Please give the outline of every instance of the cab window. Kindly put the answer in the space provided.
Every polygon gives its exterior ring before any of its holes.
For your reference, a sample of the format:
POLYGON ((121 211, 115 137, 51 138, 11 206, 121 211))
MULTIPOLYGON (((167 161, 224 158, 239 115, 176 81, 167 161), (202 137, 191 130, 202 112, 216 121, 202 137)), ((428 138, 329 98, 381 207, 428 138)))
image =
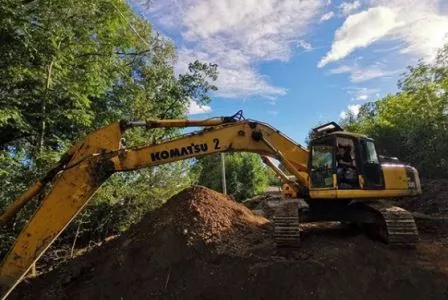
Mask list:
POLYGON ((329 187, 333 187, 333 179, 334 157, 334 151, 333 140, 330 139, 325 141, 320 141, 312 146, 311 153, 312 160, 311 163, 311 178, 312 186, 320 188, 329 187))
POLYGON ((366 141, 365 144, 365 152, 366 162, 368 163, 375 164, 379 164, 379 162, 377 154, 374 143, 371 141, 366 141))
POLYGON ((370 140, 364 139, 362 140, 363 156, 363 166, 365 181, 364 188, 373 189, 384 188, 384 181, 382 169, 378 157, 375 147, 374 142, 370 140))

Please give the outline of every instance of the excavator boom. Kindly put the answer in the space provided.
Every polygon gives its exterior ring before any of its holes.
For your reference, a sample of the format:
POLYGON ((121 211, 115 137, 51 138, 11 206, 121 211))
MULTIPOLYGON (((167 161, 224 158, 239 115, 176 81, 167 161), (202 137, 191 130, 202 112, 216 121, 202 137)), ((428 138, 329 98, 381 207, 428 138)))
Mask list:
POLYGON ((43 200, 40 206, 19 235, 9 252, 4 259, 0 268, 0 284, 2 297, 6 297, 37 260, 86 205, 97 190, 113 173, 140 169, 219 152, 240 151, 257 153, 280 160, 303 187, 304 193, 308 182, 307 173, 308 151, 268 125, 257 121, 237 120, 231 117, 225 117, 198 121, 176 120, 154 120, 143 122, 118 122, 89 134, 84 140, 72 147, 60 162, 59 166, 43 179, 36 183, 6 209, 0 216, 0 222, 5 223, 39 191, 48 182, 52 181, 52 188, 43 200), (198 126, 207 127, 203 130, 148 145, 128 149, 119 147, 123 131, 133 126, 145 126, 149 128, 198 126))

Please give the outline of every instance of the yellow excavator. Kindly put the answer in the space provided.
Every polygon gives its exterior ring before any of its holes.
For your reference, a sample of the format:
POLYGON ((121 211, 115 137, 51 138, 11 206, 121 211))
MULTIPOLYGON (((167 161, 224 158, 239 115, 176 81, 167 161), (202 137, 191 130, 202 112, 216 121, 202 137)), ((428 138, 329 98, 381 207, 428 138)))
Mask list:
POLYGON ((0 295, 3 300, 20 281, 44 252, 86 205, 94 193, 113 173, 135 170, 214 153, 239 151, 259 153, 283 180, 290 190, 283 210, 279 209, 274 218, 274 235, 277 245, 284 247, 297 246, 299 239, 299 222, 334 220, 362 224, 369 227, 389 244, 404 245, 414 245, 418 239, 418 232, 412 215, 406 210, 383 203, 382 198, 399 198, 421 194, 421 190, 418 172, 414 167, 397 162, 382 163, 376 152, 373 140, 361 135, 346 132, 334 122, 314 128, 314 137, 308 150, 267 124, 253 120, 245 120, 241 111, 231 117, 219 117, 202 120, 168 120, 120 121, 92 132, 63 155, 58 164, 41 179, 32 185, 0 214, 0 225, 10 222, 21 208, 46 187, 46 193, 39 207, 20 233, 0 266, 0 295), (166 128, 203 127, 197 131, 138 147, 126 148, 121 144, 123 132, 136 127, 166 128), (277 159, 291 175, 286 176, 269 158, 277 159), (300 199, 308 205, 299 209, 294 199, 300 199))

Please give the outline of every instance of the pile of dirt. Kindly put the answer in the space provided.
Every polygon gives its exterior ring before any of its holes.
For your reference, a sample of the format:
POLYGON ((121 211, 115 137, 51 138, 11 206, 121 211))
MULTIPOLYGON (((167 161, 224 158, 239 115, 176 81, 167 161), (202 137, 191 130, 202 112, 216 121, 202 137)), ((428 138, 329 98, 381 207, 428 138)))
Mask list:
POLYGON ((434 216, 448 216, 448 179, 435 179, 433 180, 426 180, 422 181, 422 193, 420 196, 412 198, 410 201, 405 201, 408 203, 404 203, 407 209, 423 213, 434 216))
POLYGON ((416 197, 398 200, 398 205, 412 212, 415 218, 420 234, 423 239, 434 239, 448 243, 448 179, 435 179, 431 180, 422 180, 422 194, 416 197))
POLYGON ((222 256, 249 257, 261 249, 266 249, 266 243, 273 244, 263 236, 264 228, 269 223, 266 219, 255 215, 247 208, 224 195, 203 187, 196 186, 185 190, 170 199, 160 208, 146 215, 139 224, 133 226, 127 233, 84 256, 74 260, 59 269, 34 280, 30 287, 34 292, 24 294, 19 291, 26 291, 27 285, 18 288, 20 298, 30 295, 32 299, 40 298, 45 299, 66 297, 80 298, 115 297, 115 295, 128 295, 124 298, 142 298, 159 293, 146 288, 149 279, 155 287, 164 287, 174 267, 183 269, 182 264, 198 258, 214 258, 222 256))
POLYGON ((81 257, 75 259, 57 270, 20 285, 12 295, 13 299, 227 299, 448 299, 448 250, 443 244, 422 244, 415 250, 392 249, 344 227, 332 226, 327 228, 311 226, 304 234, 302 246, 295 251, 277 252, 269 233, 271 229, 267 220, 254 214, 247 208, 218 193, 202 187, 193 187, 182 192, 171 199, 161 208, 149 214, 127 233, 81 257))

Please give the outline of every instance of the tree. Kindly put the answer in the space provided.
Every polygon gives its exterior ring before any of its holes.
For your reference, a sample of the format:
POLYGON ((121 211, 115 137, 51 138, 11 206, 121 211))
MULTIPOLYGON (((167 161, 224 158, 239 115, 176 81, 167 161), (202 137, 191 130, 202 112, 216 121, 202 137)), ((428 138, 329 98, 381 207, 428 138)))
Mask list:
POLYGON ((435 62, 431 63, 420 62, 415 66, 408 67, 408 71, 399 82, 400 91, 394 95, 389 95, 379 101, 363 105, 357 118, 349 122, 346 127, 351 131, 362 132, 374 138, 381 154, 397 156, 402 160, 410 163, 416 167, 424 177, 448 177, 448 62, 448 44, 439 53, 435 62))
POLYGON ((208 91, 217 89, 206 80, 216 80, 216 66, 196 61, 190 65, 189 73, 183 74, 176 78, 171 65, 175 57, 173 45, 157 36, 153 36, 150 24, 136 16, 124 2, 119 0, 81 1, 33 1, 25 3, 8 0, 0 9, 2 40, 1 50, 7 59, 1 61, 0 76, 1 109, 0 114, 0 144, 3 149, 16 141, 37 159, 44 148, 59 149, 66 139, 71 141, 85 135, 90 130, 114 121, 119 117, 132 120, 148 117, 170 118, 182 115, 188 102, 192 100, 203 104, 209 102, 208 91))
MULTIPOLYGON (((268 184, 267 168, 260 159, 259 155, 250 153, 226 153, 225 158, 226 172, 227 190, 228 194, 239 200, 243 200, 264 192, 268 184)), ((222 192, 221 179, 222 181, 220 153, 203 157, 197 159, 195 166, 195 171, 198 175, 198 183, 215 190, 222 192)))
MULTIPOLYGON (((53 1, 45 0, 23 1, 5 0, 0 7, 0 51, 2 55, 0 62, 0 178, 4 184, 0 193, 0 211, 32 182, 46 172, 73 143, 95 129, 121 119, 128 120, 141 120, 155 118, 183 118, 191 100, 204 105, 210 101, 209 92, 217 89, 212 83, 218 76, 216 65, 202 63, 198 61, 192 62, 187 73, 176 75, 172 66, 176 59, 175 49, 171 43, 154 32, 150 24, 132 11, 124 0, 78 1, 53 1)), ((126 228, 146 211, 160 204, 175 192, 191 183, 191 178, 184 176, 189 168, 189 163, 180 162, 148 170, 114 175, 95 196, 88 209, 82 217, 83 231, 116 232, 126 228), (176 178, 175 183, 169 178, 176 178)), ((176 130, 147 130, 140 128, 125 133, 127 146, 138 145, 178 134, 176 130)), ((18 217, 14 230, 7 231, 8 238, 17 231, 29 216, 36 201, 18 217)), ((68 234, 81 223, 78 217, 78 223, 67 229, 68 234)))
POLYGON ((268 181, 268 185, 271 186, 280 186, 282 185, 282 181, 272 169, 268 168, 267 171, 268 181))

